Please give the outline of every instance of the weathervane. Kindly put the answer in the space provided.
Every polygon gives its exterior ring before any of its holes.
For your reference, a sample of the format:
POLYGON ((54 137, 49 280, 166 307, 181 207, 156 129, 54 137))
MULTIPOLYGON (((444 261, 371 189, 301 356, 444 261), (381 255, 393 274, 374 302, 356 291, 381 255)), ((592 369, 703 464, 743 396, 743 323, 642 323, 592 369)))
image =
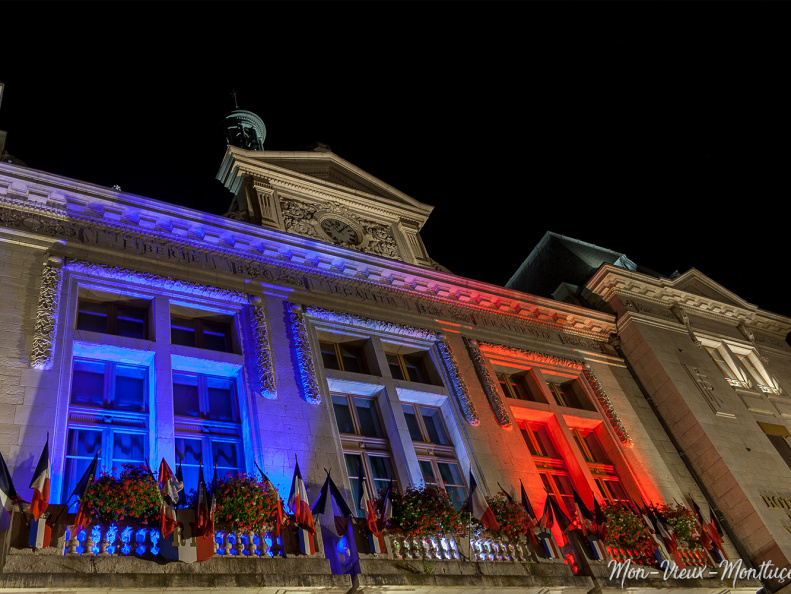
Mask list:
POLYGON ((239 109, 237 100, 238 94, 234 89, 231 93, 232 97, 233 95, 235 105, 235 109, 239 109))

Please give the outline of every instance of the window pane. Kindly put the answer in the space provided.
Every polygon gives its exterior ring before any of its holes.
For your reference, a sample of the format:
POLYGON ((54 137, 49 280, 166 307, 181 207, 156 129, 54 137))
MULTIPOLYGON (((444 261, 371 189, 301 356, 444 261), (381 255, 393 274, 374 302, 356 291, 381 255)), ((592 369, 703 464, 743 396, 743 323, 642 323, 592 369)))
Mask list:
POLYGON ((179 416, 196 417, 200 417, 200 410, 198 386, 198 379, 196 375, 176 374, 174 372, 173 379, 174 414, 179 416))
MULTIPOLYGON (((91 462, 91 459, 71 458, 67 457, 63 486, 63 493, 62 500, 65 504, 71 496, 79 481, 82 477, 91 462)), ((76 495, 73 499, 68 511, 71 512, 76 512, 78 501, 76 495)))
POLYGON ((177 438, 176 441, 176 461, 182 463, 182 471, 184 483, 184 493, 188 495, 190 490, 197 490, 199 468, 202 458, 202 440, 177 438))
POLYGON ((117 308, 117 334, 126 337, 143 339, 146 338, 146 310, 139 308, 118 305, 117 308))
POLYGON ((223 352, 230 352, 230 328, 227 324, 203 321, 203 348, 223 352))
POLYGON ((420 460, 419 463, 423 479, 426 484, 436 484, 437 482, 435 474, 431 464, 429 461, 420 460))
POLYGON ((102 435, 101 431, 84 429, 69 429, 68 436, 67 451, 67 455, 72 456, 86 457, 91 460, 101 447, 102 435))
POLYGON ((175 345, 187 346, 196 347, 195 338, 195 320, 191 319, 174 316, 171 316, 171 343, 175 345))
POLYGON ((353 434, 355 433, 352 418, 346 397, 334 395, 332 397, 333 407, 339 432, 342 433, 353 434))
POLYGON ((235 419, 233 408, 233 403, 234 381, 229 379, 215 378, 210 377, 205 381, 207 382, 209 411, 208 418, 213 420, 232 421, 235 419))
POLYGON ((116 429, 113 433, 113 448, 112 469, 114 476, 119 476, 124 463, 144 463, 146 452, 146 434, 129 433, 116 429))
POLYGON ((389 458, 381 456, 369 456, 368 460, 371 466, 374 491, 377 497, 383 494, 390 482, 390 480, 395 478, 391 461, 389 458))
POLYGON ((99 303, 88 301, 80 300, 78 307, 77 328, 81 330, 85 330, 102 333, 107 333, 107 303, 99 303))
POLYGON ((447 485, 449 484, 454 485, 462 485, 464 484, 457 464, 438 462, 437 466, 438 466, 443 482, 447 485))
POLYGON ((592 458, 591 462, 602 464, 612 464, 603 447, 594 433, 591 430, 584 438, 586 444, 591 454, 592 458))
POLYGON ((533 426, 531 428, 536 439, 540 446, 543 453, 538 455, 556 459, 560 458, 548 433, 546 426, 542 425, 540 426, 533 426))
POLYGON ((403 358, 405 367, 410 380, 414 382, 425 383, 430 383, 423 356, 421 355, 404 355, 403 358))
POLYGON ((364 511, 359 506, 360 494, 360 486, 361 482, 360 478, 361 466, 362 463, 361 456, 354 454, 344 454, 345 461, 348 475, 350 480, 352 501, 350 502, 350 507, 356 511, 356 517, 364 517, 364 511))
POLYGON ((218 479, 224 477, 228 474, 237 474, 242 472, 239 456, 239 451, 238 444, 233 442, 220 442, 216 441, 212 443, 213 458, 215 462, 218 479))
POLYGON ((340 350, 343 363, 343 369, 348 372, 367 373, 367 368, 364 357, 362 348, 357 346, 347 345, 339 345, 340 350))
POLYGON ((360 423, 360 432, 363 436, 370 437, 384 437, 375 403, 373 400, 355 398, 354 400, 358 418, 360 423))
POLYGON ((394 379, 401 380, 405 379, 402 372, 398 357, 396 354, 391 354, 387 353, 386 356, 388 364, 391 374, 394 379))
POLYGON ((117 365, 115 367, 116 372, 114 408, 119 410, 136 411, 142 412, 146 410, 146 403, 145 380, 148 369, 141 367, 117 365))
POLYGON ((441 417, 441 413, 439 409, 432 409, 421 407, 421 412, 425 426, 430 442, 441 445, 448 445, 449 441, 441 417))
POLYGON ((327 369, 340 370, 340 364, 335 349, 334 343, 320 342, 321 354, 324 368, 327 369))
POLYGON ((402 405, 408 428, 413 441, 423 442, 423 438, 415 413, 413 405, 402 405))
POLYGON ((104 383, 104 378, 105 364, 101 362, 89 361, 75 359, 72 383, 71 403, 79 405, 101 407, 103 406, 104 383))

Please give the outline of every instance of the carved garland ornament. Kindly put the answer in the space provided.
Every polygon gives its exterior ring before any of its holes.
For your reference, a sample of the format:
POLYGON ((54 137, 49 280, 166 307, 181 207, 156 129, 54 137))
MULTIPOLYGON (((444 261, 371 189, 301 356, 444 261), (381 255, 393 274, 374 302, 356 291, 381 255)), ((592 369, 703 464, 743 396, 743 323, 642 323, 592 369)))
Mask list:
POLYGON ((625 428, 609 397, 606 393, 593 371, 589 369, 587 365, 579 361, 520 349, 513 347, 484 342, 478 344, 492 350, 515 355, 520 358, 541 363, 557 365, 581 371, 588 382, 610 423, 619 439, 624 445, 631 446, 633 442, 625 428))
POLYGON ((497 381, 495 377, 490 373, 488 364, 480 349, 476 340, 465 338, 466 344, 480 381, 494 413, 497 421, 501 427, 512 429, 512 424, 497 381))
POLYGON ((79 260, 69 260, 66 266, 68 270, 123 281, 164 289, 190 293, 197 295, 229 301, 239 304, 249 304, 249 298, 244 292, 219 288, 206 285, 179 280, 151 273, 135 271, 115 266, 100 264, 79 260))
POLYGON ((463 413, 467 421, 470 425, 477 426, 480 424, 480 420, 471 397, 470 396, 465 381, 461 374, 449 344, 444 340, 438 340, 436 344, 444 364, 450 380, 452 390, 456 396, 463 413))
POLYGON ((357 315, 316 307, 305 307, 305 313, 317 319, 360 327, 379 332, 386 332, 408 336, 413 338, 435 340, 437 339, 437 333, 433 331, 387 321, 373 319, 357 315))
POLYGON ((266 318, 266 313, 263 307, 259 305, 253 305, 251 312, 252 322, 252 333, 255 344, 256 365, 260 382, 260 391, 262 396, 269 399, 276 399, 276 385, 266 318))
POLYGON ((584 369, 583 373, 594 392, 618 437, 623 444, 630 446, 633 444, 632 440, 622 423, 611 401, 593 371, 589 369, 584 369))
POLYGON ((41 282, 33 341, 33 347, 29 358, 31 367, 42 370, 51 369, 53 363, 54 345, 63 272, 60 259, 51 258, 44 265, 41 282))
POLYGON ((297 365, 299 370, 300 380, 306 401, 312 404, 321 404, 321 398, 318 384, 316 378, 316 374, 303 314, 303 312, 293 306, 289 313, 291 324, 292 332, 297 358, 297 365))

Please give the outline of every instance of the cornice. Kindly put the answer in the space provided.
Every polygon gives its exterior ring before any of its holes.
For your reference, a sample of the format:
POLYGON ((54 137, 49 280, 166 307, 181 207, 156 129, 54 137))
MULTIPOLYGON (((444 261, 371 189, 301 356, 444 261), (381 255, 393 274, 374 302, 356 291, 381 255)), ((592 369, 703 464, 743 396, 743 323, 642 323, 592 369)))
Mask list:
MULTIPOLYGON (((695 315, 736 326, 743 324, 784 337, 791 331, 791 319, 783 316, 762 310, 755 306, 746 302, 726 289, 721 288, 723 293, 743 302, 745 306, 739 306, 674 288, 675 280, 658 278, 604 264, 587 283, 586 289, 605 302, 610 302, 616 295, 620 298, 636 298, 666 308, 677 307, 695 315)), ((689 271, 711 286, 720 287, 698 271, 689 271)))
POLYGON ((130 256, 156 253, 158 259, 169 260, 172 250, 205 259, 220 258, 240 277, 257 279, 255 274, 247 274, 251 268, 269 267, 278 271, 278 278, 261 280, 281 282, 297 288, 302 285, 301 274, 318 282, 328 280, 436 304, 456 313, 454 319, 463 320, 481 314, 516 324, 604 341, 615 329, 615 317, 608 314, 523 293, 315 240, 106 189, 79 183, 8 164, 0 164, 0 224, 44 235, 54 236, 81 245, 100 245, 108 250, 126 249, 129 242, 138 243, 138 250, 125 252, 130 256))

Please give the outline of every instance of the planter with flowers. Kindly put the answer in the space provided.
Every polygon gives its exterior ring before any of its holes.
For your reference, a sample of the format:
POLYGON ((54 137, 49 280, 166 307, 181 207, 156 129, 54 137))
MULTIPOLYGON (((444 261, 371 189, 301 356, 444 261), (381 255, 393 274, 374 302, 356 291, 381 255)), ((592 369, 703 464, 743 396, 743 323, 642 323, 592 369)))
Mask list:
MULTIPOLYGON (((275 526, 280 499, 277 493, 268 489, 265 483, 251 475, 239 474, 228 476, 217 483, 215 518, 215 528, 221 532, 217 536, 222 539, 223 554, 239 554, 258 555, 266 552, 269 544, 265 536, 275 526)), ((287 515, 283 521, 289 521, 287 515)))
POLYGON ((158 522, 161 504, 159 487, 150 472, 145 466, 126 463, 118 477, 103 473, 87 487, 80 499, 80 507, 91 525, 86 529, 70 535, 68 546, 68 555, 88 554, 113 555, 117 551, 125 556, 134 553, 138 555, 157 554, 159 537, 158 522))
POLYGON ((693 550, 702 549, 699 543, 701 537, 697 520, 690 509, 680 504, 671 504, 667 505, 662 505, 657 508, 658 513, 662 515, 671 527, 681 550, 693 550))
POLYGON ((93 483, 88 486, 80 501, 83 510, 93 521, 101 524, 120 523, 132 523, 144 526, 157 524, 161 506, 159 488, 150 472, 143 465, 124 464, 118 479, 111 474, 103 473, 93 483))
POLYGON ((654 542, 651 536, 643 518, 631 510, 614 504, 605 506, 603 510, 606 518, 606 532, 605 543, 609 546, 614 558, 627 557, 635 562, 650 565, 654 564, 653 552, 654 548, 654 542))

